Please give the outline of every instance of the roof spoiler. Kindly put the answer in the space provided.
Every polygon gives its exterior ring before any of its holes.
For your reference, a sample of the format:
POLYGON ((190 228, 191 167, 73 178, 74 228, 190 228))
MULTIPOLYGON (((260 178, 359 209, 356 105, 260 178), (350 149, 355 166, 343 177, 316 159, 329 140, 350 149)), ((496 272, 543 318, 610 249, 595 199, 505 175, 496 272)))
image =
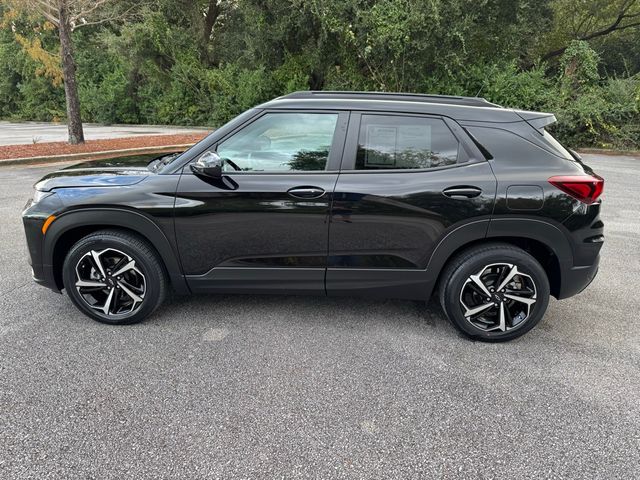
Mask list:
POLYGON ((557 120, 554 114, 541 112, 536 112, 517 110, 513 111, 524 121, 541 134, 543 133, 543 129, 547 126, 556 122, 557 120))

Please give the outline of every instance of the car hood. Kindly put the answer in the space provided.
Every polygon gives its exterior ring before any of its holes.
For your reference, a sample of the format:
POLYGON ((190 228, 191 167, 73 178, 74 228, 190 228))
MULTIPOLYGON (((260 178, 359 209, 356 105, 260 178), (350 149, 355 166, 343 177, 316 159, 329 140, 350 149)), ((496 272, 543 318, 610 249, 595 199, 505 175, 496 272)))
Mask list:
POLYGON ((132 156, 85 162, 73 165, 48 174, 35 184, 35 189, 42 191, 49 191, 56 188, 85 187, 104 187, 133 185, 140 182, 149 175, 155 175, 146 166, 159 155, 153 155, 132 156))

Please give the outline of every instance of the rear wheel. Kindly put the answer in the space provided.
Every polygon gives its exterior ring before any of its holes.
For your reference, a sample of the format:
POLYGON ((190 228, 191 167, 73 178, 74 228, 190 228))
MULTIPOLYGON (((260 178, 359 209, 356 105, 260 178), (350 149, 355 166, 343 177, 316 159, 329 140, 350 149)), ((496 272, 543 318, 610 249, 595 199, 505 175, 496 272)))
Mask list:
POLYGON ((74 303, 83 313, 100 322, 111 324, 132 324, 142 321, 156 309, 163 301, 167 290, 167 278, 160 259, 151 246, 143 239, 133 234, 115 230, 104 230, 88 235, 76 243, 68 253, 63 265, 63 280, 66 291, 74 303))
POLYGON ((547 307, 549 298, 549 283, 545 272, 536 259, 520 248, 506 244, 491 244, 473 248, 462 253, 449 264, 443 273, 440 288, 440 299, 443 310, 451 322, 467 336, 486 341, 506 341, 520 336, 533 328, 543 317, 547 307))

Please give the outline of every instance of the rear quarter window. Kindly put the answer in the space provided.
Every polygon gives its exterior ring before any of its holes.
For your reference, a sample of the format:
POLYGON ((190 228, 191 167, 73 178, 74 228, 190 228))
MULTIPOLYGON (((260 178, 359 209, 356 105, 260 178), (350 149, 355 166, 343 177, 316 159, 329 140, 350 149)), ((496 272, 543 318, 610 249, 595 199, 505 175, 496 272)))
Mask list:
POLYGON ((545 149, 508 130, 488 127, 470 127, 465 127, 481 145, 497 160, 504 159, 508 159, 512 162, 517 163, 529 163, 538 162, 542 159, 552 157, 551 153, 545 149))
POLYGON ((569 160, 575 160, 568 150, 563 146, 547 131, 543 129, 543 137, 542 135, 543 140, 561 156, 569 160))

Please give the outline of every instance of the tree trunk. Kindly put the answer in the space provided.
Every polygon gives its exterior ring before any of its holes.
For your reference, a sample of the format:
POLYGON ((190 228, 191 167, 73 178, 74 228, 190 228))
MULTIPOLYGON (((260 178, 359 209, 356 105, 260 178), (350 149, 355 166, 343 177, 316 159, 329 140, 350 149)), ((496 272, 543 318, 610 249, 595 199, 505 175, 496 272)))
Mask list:
POLYGON ((210 0, 204 20, 203 29, 203 34, 201 46, 201 56, 203 61, 204 61, 209 65, 215 64, 214 63, 209 53, 208 48, 213 28, 221 12, 221 7, 218 0, 210 0))
POLYGON ((61 48, 62 67, 65 92, 69 140, 69 144, 80 144, 84 143, 84 136, 80 108, 80 104, 76 80, 76 68, 74 58, 73 46, 71 39, 71 27, 69 23, 69 17, 66 2, 61 2, 59 10, 59 25, 58 29, 61 48))

